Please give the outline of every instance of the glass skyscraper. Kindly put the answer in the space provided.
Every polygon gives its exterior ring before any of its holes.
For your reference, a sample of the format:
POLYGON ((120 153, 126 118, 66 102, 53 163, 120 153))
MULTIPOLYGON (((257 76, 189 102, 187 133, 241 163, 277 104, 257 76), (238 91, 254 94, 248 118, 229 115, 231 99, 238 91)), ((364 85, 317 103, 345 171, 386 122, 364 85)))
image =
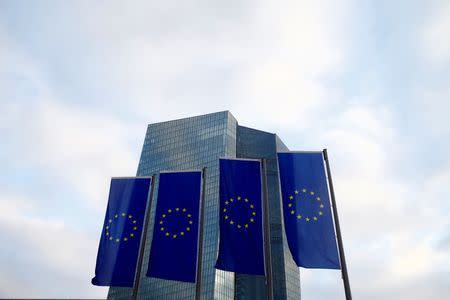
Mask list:
MULTIPOLYGON (((293 261, 288 248, 282 225, 276 152, 289 150, 275 134, 240 126, 230 112, 225 111, 204 115, 148 125, 137 173, 138 176, 150 176, 160 171, 177 170, 187 170, 207 168, 206 179, 204 231, 201 298, 206 299, 266 299, 265 277, 261 276, 252 276, 217 270, 214 267, 218 249, 219 227, 219 157, 240 158, 267 158, 267 180, 268 184, 271 252, 274 299, 300 299, 300 285, 299 270, 293 261)), ((138 297, 144 299, 195 299, 195 284, 145 277, 147 269, 153 230, 156 201, 153 201, 150 213, 149 229, 147 235, 138 297)), ((130 288, 109 288, 108 299, 130 299, 132 292, 130 288)), ((158 178, 153 199, 157 199, 157 190, 158 178)))

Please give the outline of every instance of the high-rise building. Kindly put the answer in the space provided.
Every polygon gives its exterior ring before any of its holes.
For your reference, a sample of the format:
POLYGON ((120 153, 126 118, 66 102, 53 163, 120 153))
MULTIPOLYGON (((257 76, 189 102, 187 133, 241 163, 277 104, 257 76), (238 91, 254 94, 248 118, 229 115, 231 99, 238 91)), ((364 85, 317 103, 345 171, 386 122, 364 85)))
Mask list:
MULTIPOLYGON (((138 176, 149 176, 164 170, 186 170, 207 168, 206 179, 205 206, 201 298, 206 299, 266 299, 265 277, 245 275, 214 269, 218 248, 219 226, 219 157, 238 158, 266 158, 269 207, 271 255, 274 299, 300 299, 300 285, 299 270, 292 259, 281 224, 282 220, 276 152, 289 150, 275 134, 240 126, 230 112, 224 111, 204 115, 148 125, 137 173, 138 176)), ((152 202, 142 269, 140 276, 141 280, 138 296, 144 299, 195 299, 195 284, 145 277, 147 269, 153 230, 156 201, 152 202)), ((132 292, 130 288, 109 288, 108 299, 125 299, 130 297, 132 292)), ((157 200, 157 187, 153 197, 157 200)))

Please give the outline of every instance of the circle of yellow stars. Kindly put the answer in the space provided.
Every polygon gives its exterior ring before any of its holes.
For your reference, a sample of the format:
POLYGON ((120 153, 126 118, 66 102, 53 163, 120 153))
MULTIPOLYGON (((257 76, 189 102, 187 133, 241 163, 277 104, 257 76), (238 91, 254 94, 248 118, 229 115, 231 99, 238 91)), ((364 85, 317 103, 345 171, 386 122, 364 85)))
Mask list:
POLYGON ((230 198, 224 202, 225 204, 223 209, 222 210, 223 215, 225 222, 229 224, 231 226, 233 226, 239 230, 245 230, 249 228, 250 224, 255 223, 256 213, 254 204, 251 203, 249 199, 245 197, 238 196, 235 198, 230 198), (250 211, 250 215, 248 219, 246 221, 242 222, 242 224, 234 220, 233 219, 231 215, 230 217, 230 211, 232 207, 233 204, 239 202, 246 203, 250 211))
POLYGON ((119 214, 115 214, 112 218, 109 219, 107 224, 105 227, 105 233, 107 240, 117 243, 121 242, 127 242, 127 241, 136 237, 136 232, 138 229, 137 225, 137 221, 131 214, 127 214, 123 212, 123 213, 119 214), (128 235, 120 237, 118 236, 114 237, 111 233, 111 228, 113 225, 119 218, 122 218, 128 220, 132 225, 132 229, 130 233, 128 235))
POLYGON ((323 217, 323 210, 324 206, 320 197, 320 196, 316 195, 314 191, 308 191, 305 187, 299 190, 295 190, 293 195, 288 195, 288 201, 287 205, 288 209, 288 213, 296 217, 298 221, 313 222, 317 222, 322 215, 323 217), (294 205, 294 199, 297 199, 299 201, 306 201, 308 198, 316 202, 318 206, 317 214, 307 215, 309 216, 303 215, 295 210, 294 205))
POLYGON ((170 208, 166 212, 162 214, 158 223, 159 227, 159 231, 167 238, 176 239, 184 236, 192 230, 193 221, 192 218, 192 214, 188 212, 186 208, 180 208, 178 207, 174 209, 170 208), (186 223, 181 230, 175 232, 171 232, 168 228, 164 227, 171 222, 167 218, 177 214, 180 216, 185 216, 186 223))

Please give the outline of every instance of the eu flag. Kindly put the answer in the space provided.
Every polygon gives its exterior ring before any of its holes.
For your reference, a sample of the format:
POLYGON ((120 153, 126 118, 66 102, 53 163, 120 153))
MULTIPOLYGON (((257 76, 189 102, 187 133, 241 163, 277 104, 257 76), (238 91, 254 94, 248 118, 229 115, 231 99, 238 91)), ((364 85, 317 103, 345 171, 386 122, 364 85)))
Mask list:
POLYGON ((278 153, 278 158, 282 197, 285 229, 289 247, 294 260, 298 266, 309 268, 340 269, 339 261, 333 224, 326 178, 323 157, 321 152, 291 152, 289 153, 278 153))
POLYGON ((95 276, 92 280, 92 284, 100 286, 110 286, 133 287, 141 237, 149 190, 151 182, 151 178, 114 178, 111 180, 110 191, 107 209, 99 245, 95 272, 95 276))
POLYGON ((187 282, 195 282, 197 265, 198 245, 200 194, 201 196, 201 171, 189 171, 185 172, 179 172, 161 173, 159 179, 158 197, 156 209, 154 230, 148 268, 146 276, 187 282))
POLYGON ((262 221, 261 165, 260 161, 254 160, 224 159, 220 159, 220 237, 219 252, 215 268, 223 270, 246 274, 264 275, 264 259, 262 221))

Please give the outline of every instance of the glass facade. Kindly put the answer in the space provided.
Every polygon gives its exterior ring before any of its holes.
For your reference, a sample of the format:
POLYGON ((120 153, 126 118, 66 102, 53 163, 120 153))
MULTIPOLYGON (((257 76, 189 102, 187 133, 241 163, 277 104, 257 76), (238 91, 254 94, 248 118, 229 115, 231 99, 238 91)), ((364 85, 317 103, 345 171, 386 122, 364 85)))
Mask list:
MULTIPOLYGON (((269 206, 270 237, 273 289, 272 291, 274 299, 300 299, 300 284, 299 269, 295 264, 289 251, 287 243, 282 226, 282 221, 281 204, 278 177, 278 167, 276 153, 278 151, 289 151, 277 135, 241 126, 237 126, 237 143, 236 156, 242 158, 266 158, 267 183, 269 206)), ((240 300, 247 299, 262 299, 267 298, 267 294, 265 284, 265 278, 262 276, 253 276, 236 274, 236 281, 235 298, 240 300)))
MULTIPOLYGON (((288 150, 276 135, 238 126, 236 119, 227 111, 148 125, 137 173, 138 176, 150 176, 164 170, 186 170, 207 168, 206 181, 204 231, 202 277, 202 299, 259 299, 265 295, 264 277, 235 275, 229 272, 214 269, 218 248, 219 220, 219 157, 231 157, 268 158, 268 182, 270 210, 272 257, 275 299, 300 299, 299 270, 293 263, 282 232, 276 156, 276 150, 288 150)), ((140 287, 138 297, 144 299, 195 299, 195 284, 150 278, 145 276, 147 269, 153 230, 156 201, 152 202, 150 213, 149 228, 144 253, 140 287)), ((108 299, 129 299, 132 292, 130 288, 109 288, 108 299)), ((157 199, 158 178, 156 177, 154 199, 157 199)))

